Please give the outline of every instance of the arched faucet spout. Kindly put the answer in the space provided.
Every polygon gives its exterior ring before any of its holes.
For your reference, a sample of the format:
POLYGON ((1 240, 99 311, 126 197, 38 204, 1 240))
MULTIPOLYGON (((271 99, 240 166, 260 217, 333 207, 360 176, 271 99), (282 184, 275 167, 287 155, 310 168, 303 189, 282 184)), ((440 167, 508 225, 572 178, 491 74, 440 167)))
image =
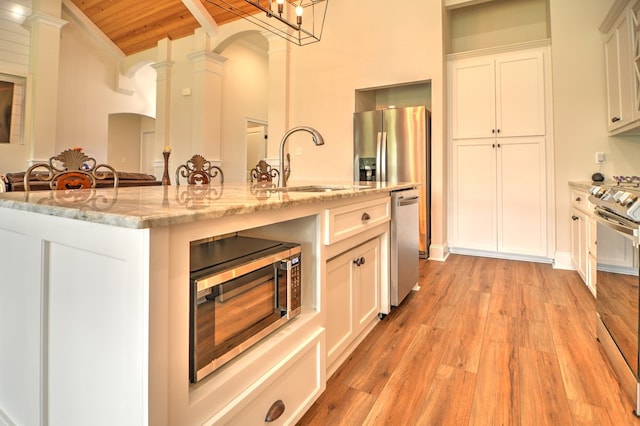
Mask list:
POLYGON ((300 127, 295 127, 286 132, 281 140, 279 152, 279 164, 282 170, 280 177, 280 186, 285 187, 291 172, 290 165, 290 158, 287 153, 287 164, 285 164, 284 156, 285 146, 288 139, 292 134, 300 131, 304 131, 310 133, 313 141, 316 146, 322 145, 324 144, 324 140, 320 133, 316 129, 306 126, 298 126, 300 127))

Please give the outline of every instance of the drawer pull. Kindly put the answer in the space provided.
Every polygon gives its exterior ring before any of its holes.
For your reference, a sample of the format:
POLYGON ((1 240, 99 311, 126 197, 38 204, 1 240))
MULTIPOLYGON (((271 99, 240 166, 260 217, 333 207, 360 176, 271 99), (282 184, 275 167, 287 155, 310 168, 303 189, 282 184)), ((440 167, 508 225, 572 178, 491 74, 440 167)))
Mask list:
POLYGON ((366 221, 370 220, 371 218, 369 214, 365 212, 364 214, 363 212, 361 219, 363 222, 366 221))
POLYGON ((272 404, 267 413, 265 419, 266 423, 272 422, 276 420, 284 413, 285 409, 285 405, 282 400, 277 400, 272 404))
POLYGON ((581 198, 580 197, 576 197, 575 201, 578 202, 582 201, 581 200, 581 198))

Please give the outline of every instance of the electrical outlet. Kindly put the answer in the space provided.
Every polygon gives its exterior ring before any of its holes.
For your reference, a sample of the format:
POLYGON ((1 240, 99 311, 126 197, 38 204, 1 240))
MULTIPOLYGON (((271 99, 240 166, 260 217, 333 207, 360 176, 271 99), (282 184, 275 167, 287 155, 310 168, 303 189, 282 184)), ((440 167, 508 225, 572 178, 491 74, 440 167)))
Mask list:
POLYGON ((605 153, 603 152, 596 152, 595 155, 595 163, 597 164, 601 164, 605 162, 605 153))

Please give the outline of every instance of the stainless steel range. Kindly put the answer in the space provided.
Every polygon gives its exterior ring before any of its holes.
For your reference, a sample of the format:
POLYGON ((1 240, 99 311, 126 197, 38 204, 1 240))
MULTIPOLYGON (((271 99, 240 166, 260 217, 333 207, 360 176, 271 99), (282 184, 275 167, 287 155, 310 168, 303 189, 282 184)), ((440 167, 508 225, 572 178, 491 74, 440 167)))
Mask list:
POLYGON ((616 176, 614 182, 607 184, 599 184, 591 187, 589 200, 594 206, 594 212, 597 222, 597 244, 596 307, 598 315, 597 330, 598 338, 608 356, 621 384, 634 403, 636 415, 640 415, 639 334, 640 314, 639 263, 640 207, 640 178, 616 176))

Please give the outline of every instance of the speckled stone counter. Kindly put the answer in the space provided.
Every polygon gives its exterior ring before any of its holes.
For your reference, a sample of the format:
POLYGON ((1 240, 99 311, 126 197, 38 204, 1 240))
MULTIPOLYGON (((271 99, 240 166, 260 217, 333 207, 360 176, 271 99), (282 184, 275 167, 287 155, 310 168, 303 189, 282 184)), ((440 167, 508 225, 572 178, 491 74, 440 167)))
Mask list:
POLYGON ((591 181, 569 181, 569 184, 570 188, 589 192, 590 188, 594 185, 591 181))
POLYGON ((20 192, 0 193, 0 207, 122 227, 137 229, 179 224, 240 214, 284 208, 304 204, 359 197, 371 194, 382 193, 414 187, 413 183, 372 183, 368 185, 345 183, 318 184, 305 182, 284 188, 253 186, 249 184, 229 184, 207 187, 182 185, 178 186, 130 187, 113 189, 71 190, 20 192), (304 189, 313 186, 325 185, 331 190, 312 192, 304 189))

